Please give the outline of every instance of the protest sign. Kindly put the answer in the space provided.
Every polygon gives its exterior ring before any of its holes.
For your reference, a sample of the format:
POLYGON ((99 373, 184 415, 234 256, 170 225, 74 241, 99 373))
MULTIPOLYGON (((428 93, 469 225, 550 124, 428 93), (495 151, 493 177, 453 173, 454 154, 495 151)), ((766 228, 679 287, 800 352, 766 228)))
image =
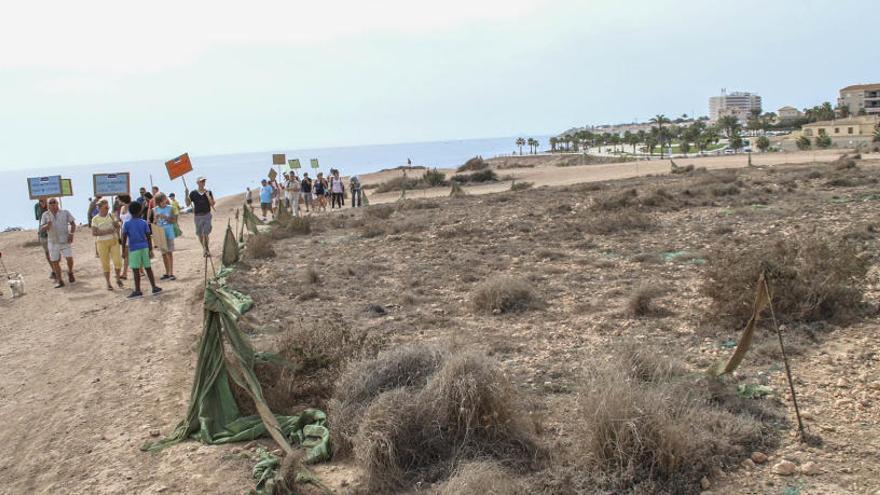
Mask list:
POLYGON ((67 179, 61 178, 61 196, 73 196, 72 179, 67 179))
POLYGON ((168 173, 171 180, 178 178, 193 170, 191 162, 187 152, 166 162, 165 163, 168 173))
POLYGON ((62 187, 61 183, 62 179, 60 175, 54 176, 28 178, 28 188, 30 199, 35 199, 44 198, 62 195, 62 187))
POLYGON ((318 159, 314 158, 310 160, 311 166, 314 169, 318 169, 319 167, 318 159))
POLYGON ((268 177, 270 181, 274 181, 278 174, 277 173, 274 168, 270 168, 269 172, 268 173, 268 177))
POLYGON ((114 196, 126 194, 130 194, 130 174, 126 172, 124 173, 105 173, 93 174, 93 188, 95 196, 114 196))
POLYGON ((298 159, 292 159, 288 160, 288 167, 291 169, 300 169, 301 167, 300 160, 298 159))
POLYGON ((286 162, 286 155, 284 154, 273 154, 272 157, 272 164, 275 165, 284 165, 286 162))

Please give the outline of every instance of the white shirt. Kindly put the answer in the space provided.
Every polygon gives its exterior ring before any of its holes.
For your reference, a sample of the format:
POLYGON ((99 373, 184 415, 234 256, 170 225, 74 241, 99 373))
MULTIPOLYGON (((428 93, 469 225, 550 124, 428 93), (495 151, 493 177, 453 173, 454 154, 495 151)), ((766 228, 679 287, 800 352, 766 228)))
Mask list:
POLYGON ((49 211, 43 213, 40 224, 41 227, 52 221, 52 226, 47 230, 48 237, 48 241, 54 244, 64 244, 68 243, 68 237, 70 233, 70 224, 75 223, 75 219, 69 211, 59 209, 56 215, 49 211))

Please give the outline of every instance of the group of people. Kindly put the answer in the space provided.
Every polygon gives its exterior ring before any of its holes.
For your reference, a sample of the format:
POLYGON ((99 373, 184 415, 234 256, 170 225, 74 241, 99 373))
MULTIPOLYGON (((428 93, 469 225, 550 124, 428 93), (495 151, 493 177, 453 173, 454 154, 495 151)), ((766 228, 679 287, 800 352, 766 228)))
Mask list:
MULTIPOLYGON (((279 208, 283 207, 291 211, 293 215, 299 216, 303 208, 305 212, 318 211, 326 211, 329 203, 331 209, 345 207, 346 187, 339 171, 331 168, 329 178, 325 178, 322 172, 318 172, 316 179, 311 179, 306 171, 300 179, 295 171, 285 172, 281 181, 274 179, 261 179, 261 186, 258 190, 246 189, 245 196, 246 202, 253 212, 255 208, 255 193, 259 202, 264 222, 270 213, 274 219, 277 215, 279 208)), ((351 193, 351 207, 361 207, 363 203, 363 192, 358 176, 351 176, 349 180, 348 188, 351 193)))
MULTIPOLYGON (((139 197, 133 200, 128 194, 116 196, 112 202, 99 196, 90 199, 87 215, 87 224, 95 241, 96 256, 100 259, 107 290, 115 290, 111 280, 111 262, 117 288, 124 288, 128 267, 133 272, 134 288, 128 298, 142 297, 141 276, 146 273, 153 295, 163 291, 156 283, 151 264, 154 253, 153 236, 157 229, 162 229, 165 241, 159 246, 165 272, 158 280, 175 281, 174 264, 175 239, 183 234, 178 222, 182 210, 173 193, 165 194, 153 185, 151 192, 141 186, 139 197)), ((67 210, 62 209, 58 198, 43 198, 34 206, 35 218, 39 223, 38 236, 51 269, 50 278, 55 281, 57 289, 65 286, 60 258, 65 257, 68 283, 75 283, 73 251, 72 247, 77 229, 76 218, 67 210)), ((212 228, 212 212, 215 206, 213 195, 206 187, 206 178, 198 177, 196 191, 186 191, 186 206, 192 206, 196 233, 200 241, 205 256, 210 256, 209 238, 212 228)))

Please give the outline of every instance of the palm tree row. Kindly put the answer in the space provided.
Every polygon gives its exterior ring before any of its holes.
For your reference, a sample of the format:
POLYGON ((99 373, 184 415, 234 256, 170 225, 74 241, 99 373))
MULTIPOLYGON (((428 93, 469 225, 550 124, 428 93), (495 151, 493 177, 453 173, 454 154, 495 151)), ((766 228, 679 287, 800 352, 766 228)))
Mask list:
POLYGON ((518 137, 515 141, 515 145, 519 148, 519 154, 522 155, 522 147, 528 145, 529 147, 529 154, 537 154, 540 143, 537 139, 529 137, 529 138, 518 137))
POLYGON ((630 146, 633 154, 637 154, 639 145, 651 156, 659 149, 661 158, 676 144, 681 152, 688 153, 693 149, 703 152, 712 145, 717 144, 723 136, 729 139, 732 147, 742 148, 741 127, 736 117, 722 118, 714 127, 701 120, 695 121, 687 126, 674 126, 665 115, 660 114, 651 119, 652 126, 649 131, 641 130, 637 132, 626 131, 622 135, 606 133, 595 133, 588 130, 581 130, 549 139, 551 152, 562 151, 577 152, 584 148, 600 148, 608 146, 613 153, 622 152, 626 146, 630 146))

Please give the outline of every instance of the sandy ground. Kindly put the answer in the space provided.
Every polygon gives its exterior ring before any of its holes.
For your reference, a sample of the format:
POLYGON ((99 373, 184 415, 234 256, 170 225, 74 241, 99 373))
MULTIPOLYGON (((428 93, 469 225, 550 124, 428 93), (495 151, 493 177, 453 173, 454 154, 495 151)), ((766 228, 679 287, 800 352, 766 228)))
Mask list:
MULTIPOLYGON (((33 231, 0 234, 0 251, 8 269, 24 275, 27 295, 12 300, 5 286, 0 301, 0 414, 7 426, 0 433, 0 493, 243 493, 252 488, 251 463, 237 446, 210 447, 188 442, 155 455, 138 450, 144 442, 169 433, 185 413, 196 356, 194 351, 201 328, 202 314, 196 296, 204 276, 203 260, 193 235, 192 217, 185 216, 181 222, 186 234, 177 244, 176 263, 177 281, 164 283, 162 296, 126 301, 127 290, 106 291, 89 233, 81 227, 75 243, 78 282, 64 289, 53 289, 48 277, 48 269, 39 247, 22 247, 36 236, 33 231)), ((540 185, 561 185, 669 172, 668 161, 565 167, 541 166, 505 169, 498 172, 540 185)), ((839 348, 815 356, 815 365, 834 366, 837 360, 856 359, 853 346, 867 345, 863 333, 847 329, 839 348)), ((753 155, 753 164, 764 165, 833 160, 839 151, 753 155)), ((679 165, 692 163, 712 169, 746 166, 744 155, 680 160, 679 165)), ((220 235, 239 199, 222 200, 214 222, 213 249, 218 253, 220 235)), ((869 493, 858 473, 852 476, 853 492, 843 484, 829 484, 827 493, 869 493)), ((466 188, 470 194, 494 192, 509 188, 509 182, 466 188)), ((755 481, 751 493, 778 493, 782 488, 755 481)), ((448 188, 408 192, 409 197, 447 195, 448 188)), ((385 180, 399 171, 363 176, 366 183, 385 180)), ((397 199, 398 193, 370 196, 373 203, 397 199)), ((860 448, 860 463, 876 467, 876 463, 860 448)), ((733 484, 720 493, 740 493, 733 484)), ((835 446, 855 438, 845 434, 835 446)), ((813 409, 818 416, 823 406, 818 404, 813 409)), ((791 451, 807 456, 795 446, 791 451)))

